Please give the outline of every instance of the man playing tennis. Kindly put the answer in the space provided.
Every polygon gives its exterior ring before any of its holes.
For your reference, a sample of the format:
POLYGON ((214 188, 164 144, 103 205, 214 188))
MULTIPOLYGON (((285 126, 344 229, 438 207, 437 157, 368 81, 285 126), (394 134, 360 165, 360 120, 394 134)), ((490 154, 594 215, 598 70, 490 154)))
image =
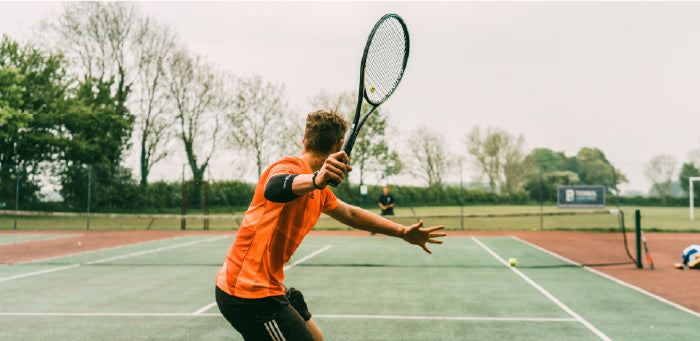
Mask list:
POLYGON ((286 289, 282 284, 284 277, 283 267, 323 213, 354 228, 401 238, 410 243, 420 246, 429 253, 426 243, 443 243, 433 238, 446 236, 436 232, 445 226, 422 228, 422 222, 406 227, 385 219, 373 213, 347 204, 339 200, 327 186, 330 181, 341 183, 352 168, 347 165, 348 157, 341 149, 347 125, 343 117, 332 111, 317 111, 307 115, 302 154, 298 157, 285 157, 271 166, 260 176, 251 205, 245 214, 240 229, 221 269, 216 276, 216 300, 221 313, 246 340, 323 340, 323 335, 308 311, 301 292, 293 288, 286 289))

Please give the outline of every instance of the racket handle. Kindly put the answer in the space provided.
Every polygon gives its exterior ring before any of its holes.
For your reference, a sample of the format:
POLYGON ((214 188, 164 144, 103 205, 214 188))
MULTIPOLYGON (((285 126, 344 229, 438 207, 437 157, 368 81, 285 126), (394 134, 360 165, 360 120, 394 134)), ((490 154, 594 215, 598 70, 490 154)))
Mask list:
MULTIPOLYGON (((356 133, 349 133, 344 142, 342 149, 346 154, 349 157, 354 145, 357 135, 356 133)), ((336 187, 340 184, 332 180, 327 183, 332 187, 336 187)))

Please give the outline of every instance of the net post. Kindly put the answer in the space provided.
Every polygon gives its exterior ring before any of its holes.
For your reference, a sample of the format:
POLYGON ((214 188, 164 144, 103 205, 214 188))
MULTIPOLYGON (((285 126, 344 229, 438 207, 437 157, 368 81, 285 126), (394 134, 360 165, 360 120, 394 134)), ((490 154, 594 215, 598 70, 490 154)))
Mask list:
POLYGON ((639 209, 636 209, 635 214, 635 233, 636 239, 635 237, 636 251, 636 258, 637 268, 641 269, 643 268, 641 250, 641 214, 639 209))

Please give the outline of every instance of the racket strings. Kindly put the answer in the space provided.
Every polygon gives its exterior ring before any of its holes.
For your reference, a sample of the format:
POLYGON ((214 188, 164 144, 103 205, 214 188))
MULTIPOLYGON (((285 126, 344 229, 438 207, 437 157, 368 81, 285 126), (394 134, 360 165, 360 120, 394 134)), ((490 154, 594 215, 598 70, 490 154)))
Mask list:
POLYGON ((382 103, 391 95, 401 79, 405 66, 407 47, 406 33, 400 22, 394 18, 390 18, 382 23, 378 28, 374 35, 369 47, 365 69, 365 93, 369 102, 375 105, 382 103))

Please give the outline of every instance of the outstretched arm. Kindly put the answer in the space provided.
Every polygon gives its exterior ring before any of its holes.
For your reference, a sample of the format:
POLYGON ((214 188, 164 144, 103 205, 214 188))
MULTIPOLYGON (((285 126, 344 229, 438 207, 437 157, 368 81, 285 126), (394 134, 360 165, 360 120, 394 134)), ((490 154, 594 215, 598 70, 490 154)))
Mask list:
POLYGON ((422 221, 409 227, 404 226, 383 218, 380 216, 360 208, 339 201, 339 205, 334 209, 326 213, 338 221, 354 228, 401 238, 408 242, 422 247, 426 252, 431 253, 426 244, 431 243, 441 244, 443 240, 433 239, 437 237, 442 237, 447 234, 435 231, 445 228, 442 226, 438 226, 427 228, 421 228, 423 224, 422 221))

